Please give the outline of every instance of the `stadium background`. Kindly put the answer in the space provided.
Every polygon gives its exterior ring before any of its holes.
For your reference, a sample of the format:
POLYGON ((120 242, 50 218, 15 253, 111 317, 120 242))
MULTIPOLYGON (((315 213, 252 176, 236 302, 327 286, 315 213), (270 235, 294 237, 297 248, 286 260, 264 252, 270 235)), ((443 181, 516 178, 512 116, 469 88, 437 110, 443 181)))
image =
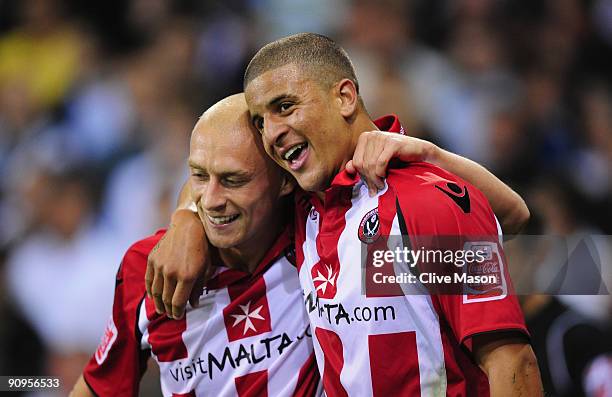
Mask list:
MULTIPOLYGON (((198 116, 215 101, 240 90, 244 65, 262 44, 288 34, 303 31, 324 32, 340 42, 354 61, 367 108, 373 117, 393 112, 398 114, 410 133, 482 163, 518 191, 528 201, 534 221, 529 231, 567 236, 581 233, 612 234, 612 0, 437 0, 389 1, 261 0, 189 1, 143 0, 119 1, 0 0, 0 319, 0 375, 55 375, 72 384, 97 344, 110 310, 115 271, 128 244, 165 225, 186 172, 185 162, 190 131, 198 116)), ((569 302, 576 310, 605 326, 612 318, 609 296, 589 301, 588 297, 569 302)), ((143 385, 143 395, 155 395, 155 369, 143 385)))

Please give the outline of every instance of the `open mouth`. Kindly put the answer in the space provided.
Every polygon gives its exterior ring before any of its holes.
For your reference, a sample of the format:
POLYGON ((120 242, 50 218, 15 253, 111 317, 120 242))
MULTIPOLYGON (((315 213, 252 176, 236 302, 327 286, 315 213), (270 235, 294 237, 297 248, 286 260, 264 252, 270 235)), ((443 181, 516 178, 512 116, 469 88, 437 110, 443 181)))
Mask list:
POLYGON ((226 225, 236 220, 239 216, 239 214, 234 214, 236 215, 224 216, 213 216, 207 215, 207 217, 212 224, 217 225, 226 225))
POLYGON ((289 163, 289 167, 293 170, 297 170, 302 166, 306 159, 308 152, 309 147, 307 141, 293 146, 282 155, 282 159, 289 163))

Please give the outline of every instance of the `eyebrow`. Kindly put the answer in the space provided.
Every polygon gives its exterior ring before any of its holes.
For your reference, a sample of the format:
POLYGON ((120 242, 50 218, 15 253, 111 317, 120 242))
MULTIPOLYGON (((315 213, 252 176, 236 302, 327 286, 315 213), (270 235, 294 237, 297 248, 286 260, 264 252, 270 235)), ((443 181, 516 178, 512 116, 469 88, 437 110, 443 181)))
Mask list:
MULTIPOLYGON (((291 97, 291 95, 284 93, 278 95, 272 99, 266 104, 266 108, 268 108, 272 107, 276 105, 283 100, 291 97)), ((252 114, 251 117, 251 123, 254 124, 257 119, 261 118, 262 117, 258 114, 252 114)))
MULTIPOLYGON (((223 178, 224 177, 233 177, 246 178, 251 176, 251 173, 247 171, 243 170, 238 170, 234 171, 229 171, 220 173, 219 176, 223 178)), ((189 167, 192 168, 199 170, 206 171, 207 173, 207 170, 201 166, 190 160, 188 162, 189 167)))
POLYGON ((238 171, 232 171, 224 172, 219 174, 221 178, 234 177, 242 178, 246 178, 250 177, 251 174, 246 171, 240 170, 238 171))
POLYGON ((188 160, 188 165, 190 168, 201 169, 199 170, 203 170, 205 169, 193 161, 192 160, 188 160))
POLYGON ((277 104, 286 98, 288 98, 290 95, 284 93, 275 97, 271 100, 268 102, 266 106, 269 107, 273 106, 277 104))

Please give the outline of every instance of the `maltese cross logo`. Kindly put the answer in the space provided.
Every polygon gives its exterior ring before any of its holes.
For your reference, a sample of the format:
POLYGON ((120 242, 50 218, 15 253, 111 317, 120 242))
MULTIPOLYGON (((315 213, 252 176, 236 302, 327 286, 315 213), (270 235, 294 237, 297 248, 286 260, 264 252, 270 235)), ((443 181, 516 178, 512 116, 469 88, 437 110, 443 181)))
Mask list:
POLYGON ((333 298, 336 292, 338 272, 333 269, 331 265, 328 264, 324 265, 320 262, 312 268, 312 272, 313 282, 318 296, 324 298, 333 298))
POLYGON ((253 323, 253 319, 261 320, 265 320, 265 318, 261 316, 260 312, 264 306, 262 305, 251 311, 250 309, 251 301, 250 301, 245 305, 239 305, 240 309, 242 310, 243 314, 233 314, 231 315, 235 320, 232 326, 235 327, 242 322, 244 322, 244 326, 243 335, 247 333, 248 329, 257 332, 257 330, 253 323))

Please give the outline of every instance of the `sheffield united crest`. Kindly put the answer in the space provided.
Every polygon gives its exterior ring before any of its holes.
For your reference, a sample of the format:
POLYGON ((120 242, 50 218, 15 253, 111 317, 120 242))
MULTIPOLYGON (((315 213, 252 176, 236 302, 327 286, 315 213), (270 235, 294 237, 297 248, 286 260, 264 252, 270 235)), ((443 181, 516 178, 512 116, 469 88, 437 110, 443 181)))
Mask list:
POLYGON ((368 212, 362 219, 359 226, 358 233, 358 237, 363 243, 370 244, 376 241, 379 237, 380 224, 379 219, 378 212, 378 208, 374 208, 374 209, 368 212))

